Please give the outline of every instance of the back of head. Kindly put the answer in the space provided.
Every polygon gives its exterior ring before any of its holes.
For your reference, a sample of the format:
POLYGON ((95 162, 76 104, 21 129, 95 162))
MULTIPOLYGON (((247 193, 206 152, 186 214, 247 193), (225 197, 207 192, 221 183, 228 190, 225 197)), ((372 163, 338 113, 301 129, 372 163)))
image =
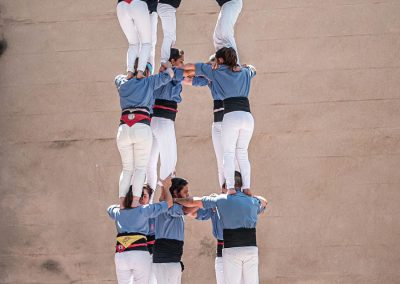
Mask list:
POLYGON ((217 60, 220 59, 224 60, 223 61, 223 64, 228 66, 232 69, 237 66, 237 55, 236 50, 230 47, 223 47, 216 52, 215 56, 217 60))
POLYGON ((184 51, 176 48, 171 48, 170 52, 170 56, 169 60, 172 64, 172 60, 178 61, 177 60, 181 58, 182 58, 183 54, 184 56, 184 51))
POLYGON ((182 178, 172 178, 171 182, 172 182, 170 189, 169 189, 171 194, 173 197, 177 197, 182 189, 188 184, 188 181, 182 178))
POLYGON ((127 193, 125 198, 124 201, 124 207, 128 209, 128 208, 132 208, 133 195, 132 190, 132 186, 130 186, 128 193, 127 193))
POLYGON ((235 189, 239 189, 239 190, 241 189, 243 185, 241 173, 239 171, 235 171, 235 189))

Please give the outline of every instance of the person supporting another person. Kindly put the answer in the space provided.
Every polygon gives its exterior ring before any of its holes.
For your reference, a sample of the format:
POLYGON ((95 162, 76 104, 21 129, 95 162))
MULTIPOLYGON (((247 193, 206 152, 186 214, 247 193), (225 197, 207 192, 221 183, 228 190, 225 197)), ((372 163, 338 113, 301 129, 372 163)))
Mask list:
POLYGON ((148 284, 151 271, 151 257, 148 251, 147 244, 146 235, 149 229, 149 218, 157 217, 160 214, 167 212, 168 208, 172 208, 172 197, 168 189, 171 183, 170 178, 163 182, 162 190, 165 200, 159 203, 141 206, 133 208, 131 204, 133 200, 132 187, 129 191, 125 199, 125 209, 121 209, 118 205, 111 205, 107 210, 109 215, 115 222, 118 234, 116 247, 115 260, 117 279, 119 284, 148 284))
MULTIPOLYGON (((178 204, 174 204, 168 211, 158 216, 155 220, 155 228, 156 238, 153 250, 153 268, 158 284, 180 284, 183 268, 183 264, 181 260, 183 252, 184 238, 184 211, 182 206, 178 204)), ((177 198, 187 198, 189 194, 188 182, 184 179, 180 178, 172 178, 172 184, 169 190, 172 195, 177 198)), ((164 199, 161 195, 160 200, 164 199)))
MULTIPOLYGON (((119 185, 119 189, 120 205, 122 210, 124 204, 124 199, 129 189, 132 177, 134 174, 133 185, 133 207, 139 206, 138 205, 146 175, 146 171, 151 149, 152 141, 152 132, 150 126, 150 108, 152 107, 154 90, 171 81, 174 75, 173 69, 169 68, 164 72, 156 75, 150 76, 150 70, 146 66, 145 73, 146 78, 140 79, 133 78, 129 80, 126 75, 118 75, 115 79, 115 83, 119 93, 122 112, 117 135, 117 144, 121 157, 123 169, 120 176, 119 185)), ((164 179, 168 176, 167 174, 164 179)))
POLYGON ((222 194, 216 196, 212 196, 185 198, 174 198, 174 201, 184 206, 191 207, 197 207, 207 209, 215 208, 219 211, 219 216, 223 225, 223 237, 224 241, 223 258, 223 267, 225 283, 234 284, 240 284, 243 276, 244 284, 259 284, 258 267, 258 251, 256 239, 256 227, 258 216, 265 208, 267 201, 262 197, 255 197, 249 196, 241 192, 241 178, 240 173, 235 172, 235 189, 237 193, 232 195, 222 194))

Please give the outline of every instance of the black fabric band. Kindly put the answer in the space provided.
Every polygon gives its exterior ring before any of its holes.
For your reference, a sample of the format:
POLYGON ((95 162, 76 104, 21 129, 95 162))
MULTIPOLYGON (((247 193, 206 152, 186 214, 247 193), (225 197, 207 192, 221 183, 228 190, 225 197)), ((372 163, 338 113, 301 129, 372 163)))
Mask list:
POLYGON ((232 1, 230 0, 216 0, 221 8, 222 6, 222 5, 226 3, 232 1))
POLYGON ((173 101, 160 99, 156 99, 155 102, 153 109, 153 117, 158 117, 170 119, 174 121, 175 121, 177 112, 177 102, 173 101), (161 108, 156 108, 159 106, 169 108, 174 110, 165 109, 161 108))
POLYGON ((145 236, 147 237, 147 244, 148 250, 150 254, 153 254, 153 250, 154 244, 148 243, 154 241, 155 241, 155 235, 149 235, 145 236))
MULTIPOLYGON (((144 115, 150 118, 150 114, 144 111, 133 111, 133 112, 128 109, 123 109, 122 112, 121 117, 122 115, 135 114, 139 114, 144 115)), ((145 124, 150 126, 150 120, 148 119, 144 119, 137 122, 135 123, 140 123, 145 124)), ((118 125, 122 125, 127 124, 124 121, 120 120, 120 124, 118 125)), ((147 110, 149 109, 147 108, 142 108, 147 110)))
POLYGON ((222 256, 222 251, 224 247, 224 240, 217 240, 217 252, 216 250, 217 257, 222 257, 223 255, 222 256))
POLYGON ((184 242, 182 241, 170 239, 156 239, 153 249, 153 263, 167 263, 180 262, 183 254, 183 248, 184 242))
POLYGON ((145 0, 148 6, 148 9, 150 14, 154 12, 157 12, 157 8, 158 2, 157 0, 145 0))
POLYGON ((223 101, 224 105, 224 114, 226 114, 230 112, 237 111, 251 112, 250 110, 250 106, 249 101, 247 97, 234 97, 232 98, 228 98, 223 101))
MULTIPOLYGON (((124 249, 123 252, 130 251, 148 251, 147 244, 147 239, 145 238, 141 238, 133 243, 133 245, 143 245, 141 246, 129 247, 124 249), (144 245, 145 244, 147 245, 144 245)), ((119 233, 118 232, 117 237, 126 236, 131 236, 138 235, 146 237, 145 235, 138 233, 131 232, 127 233, 119 233)), ((121 245, 117 240, 116 245, 116 253, 117 253, 121 252, 117 250, 117 247, 121 245)))
POLYGON ((214 100, 213 102, 214 118, 214 122, 222 122, 224 113, 223 111, 224 105, 222 100, 214 100), (214 110, 219 110, 218 112, 214 110))
POLYGON ((181 0, 159 0, 159 3, 168 4, 174 7, 174 8, 178 8, 180 6, 181 0))
POLYGON ((223 230, 224 242, 224 248, 238 247, 253 246, 257 246, 256 239, 256 229, 254 228, 239 228, 237 229, 225 229, 223 230))

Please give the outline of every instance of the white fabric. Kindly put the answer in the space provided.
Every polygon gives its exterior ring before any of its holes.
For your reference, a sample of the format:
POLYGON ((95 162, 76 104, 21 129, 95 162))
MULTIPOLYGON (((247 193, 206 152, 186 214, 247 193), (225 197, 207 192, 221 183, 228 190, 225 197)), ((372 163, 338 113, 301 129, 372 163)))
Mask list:
POLYGON ((143 1, 133 1, 129 4, 124 1, 117 4, 117 16, 121 27, 128 41, 129 45, 127 56, 127 71, 134 72, 134 63, 137 57, 139 57, 138 70, 144 71, 151 52, 152 44, 152 38, 150 20, 147 3, 143 1))
POLYGON ((152 74, 154 74, 155 70, 155 52, 157 40, 157 33, 158 19, 158 15, 156 12, 152 12, 154 13, 150 14, 151 29, 152 37, 152 47, 149 59, 149 61, 153 68, 153 70, 152 74))
POLYGON ((247 284, 259 284, 258 263, 258 248, 253 246, 247 247, 223 248, 223 268, 224 272, 225 284, 238 284, 242 283, 247 284))
POLYGON ((152 263, 152 268, 150 277, 149 284, 157 284, 157 282, 154 270, 154 263, 152 263))
POLYGON ((151 127, 153 134, 153 142, 149 161, 147 169, 147 182, 152 189, 156 188, 157 180, 157 169, 158 157, 160 157, 160 171, 159 178, 162 180, 166 178, 171 174, 175 172, 175 169, 177 161, 177 147, 175 131, 174 121, 164 118, 157 117, 153 117, 151 123, 151 127))
POLYGON ((161 48, 161 63, 164 63, 168 61, 170 56, 170 49, 175 45, 176 39, 176 8, 168 4, 159 3, 157 7, 157 12, 160 18, 162 23, 163 35, 163 40, 161 48))
POLYGON ((238 57, 238 64, 239 62, 239 57, 236 42, 234 36, 234 27, 242 9, 242 0, 232 0, 225 3, 221 8, 219 15, 214 32, 213 36, 215 49, 216 51, 223 47, 231 47, 235 49, 237 53, 238 57))
POLYGON ((224 284, 224 278, 223 261, 223 257, 216 257, 215 260, 215 265, 216 283, 219 284, 224 284))
POLYGON ((248 157, 248 148, 254 129, 254 120, 251 113, 242 111, 235 111, 225 114, 222 123, 222 141, 224 154, 223 159, 224 175, 226 179, 226 184, 228 189, 234 188, 235 155, 242 177, 243 185, 242 189, 248 189, 251 185, 250 179, 251 171, 250 163, 248 157))
POLYGON ((148 284, 151 271, 151 257, 148 251, 128 251, 121 253, 116 253, 115 258, 116 274, 117 276, 118 284, 148 284))
POLYGON ((152 133, 151 129, 148 125, 141 123, 137 123, 130 127, 125 124, 119 126, 117 136, 117 146, 120 153, 123 167, 120 177, 119 184, 119 197, 125 197, 129 189, 133 174, 134 176, 132 185, 133 195, 139 197, 141 196, 142 190, 146 177, 146 172, 152 145, 152 133))
POLYGON ((181 265, 178 261, 178 263, 153 263, 153 269, 157 280, 157 284, 179 284, 181 283, 181 279, 182 273, 181 265))

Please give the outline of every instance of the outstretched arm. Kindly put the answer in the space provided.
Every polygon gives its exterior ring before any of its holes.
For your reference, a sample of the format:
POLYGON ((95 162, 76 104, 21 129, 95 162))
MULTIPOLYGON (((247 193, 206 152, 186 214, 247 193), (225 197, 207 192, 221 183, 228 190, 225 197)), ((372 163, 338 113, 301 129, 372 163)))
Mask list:
POLYGON ((175 198, 173 199, 175 203, 178 203, 186 207, 194 207, 203 208, 202 198, 198 197, 191 197, 187 198, 175 198))

